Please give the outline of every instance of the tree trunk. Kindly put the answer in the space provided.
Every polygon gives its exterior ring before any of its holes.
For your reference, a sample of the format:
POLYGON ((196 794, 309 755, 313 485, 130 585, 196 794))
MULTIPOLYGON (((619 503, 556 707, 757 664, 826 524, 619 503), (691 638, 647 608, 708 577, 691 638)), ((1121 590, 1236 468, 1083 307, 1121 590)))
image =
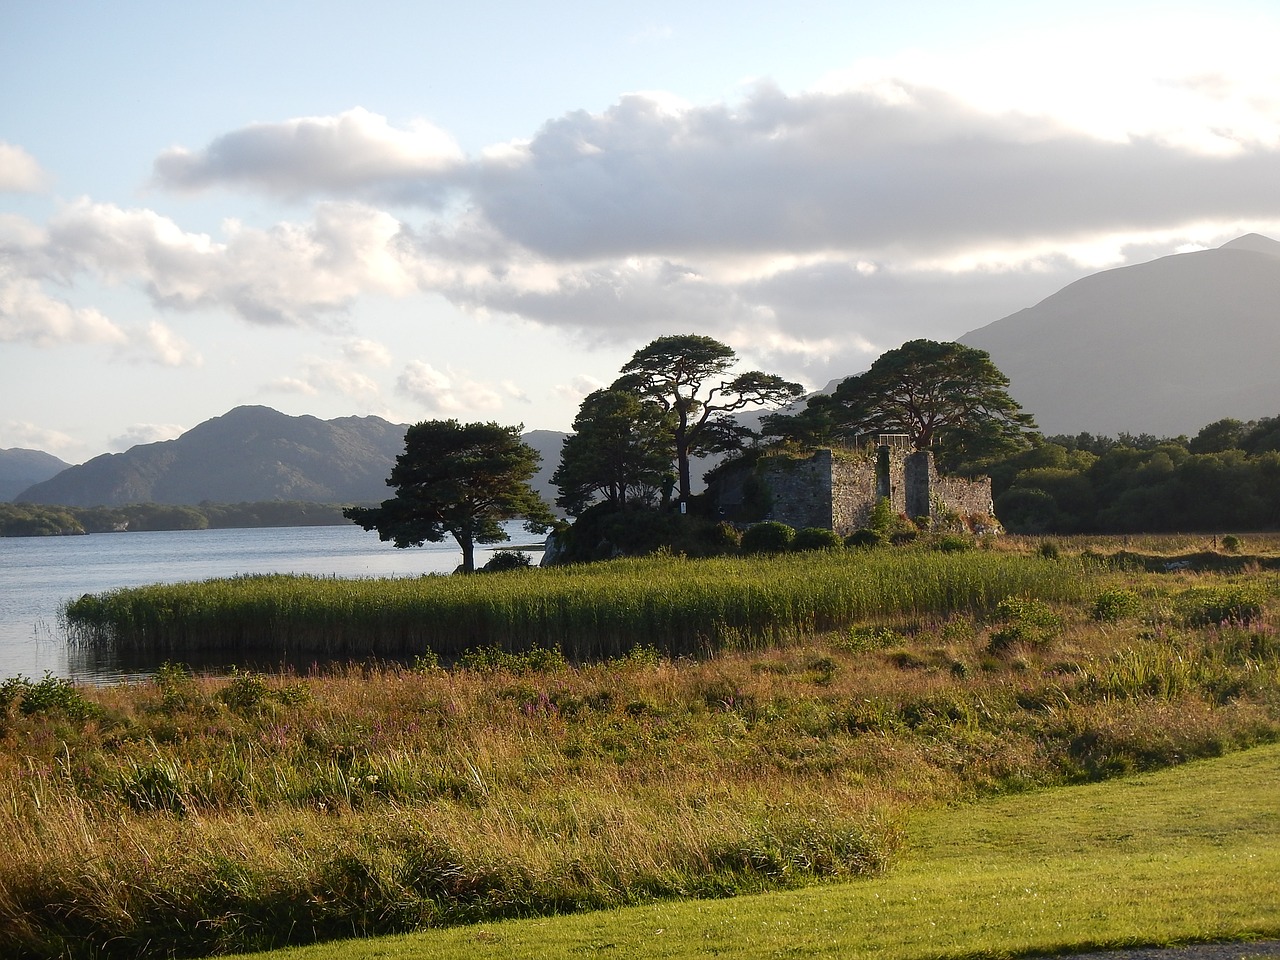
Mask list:
POLYGON ((456 539, 462 551, 463 557, 462 569, 464 573, 472 573, 475 571, 474 560, 474 543, 471 537, 458 535, 456 539))

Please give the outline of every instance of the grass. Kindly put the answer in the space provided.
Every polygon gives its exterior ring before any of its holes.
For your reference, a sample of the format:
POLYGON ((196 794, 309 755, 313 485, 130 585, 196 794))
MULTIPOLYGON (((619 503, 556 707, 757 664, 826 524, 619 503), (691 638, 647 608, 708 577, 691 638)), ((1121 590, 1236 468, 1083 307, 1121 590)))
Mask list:
MULTIPOLYGON (((1046 890, 1091 858, 1106 893, 1062 893, 1096 912, 1116 903, 1123 874, 1156 884, 1159 860, 1143 860, 1125 843, 1089 848, 1047 788, 1092 783, 1220 756, 1280 739, 1280 636, 1276 628, 1277 574, 1156 573, 1019 554, 927 552, 828 563, 831 558, 607 564, 572 581, 599 605, 611 588, 619 598, 595 620, 643 625, 638 596, 688 623, 731 602, 763 608, 787 628, 693 659, 634 642, 614 658, 577 664, 558 649, 473 648, 445 670, 425 656, 417 668, 358 666, 322 673, 202 677, 169 665, 148 683, 91 689, 50 678, 0 683, 0 955, 19 957, 191 956, 464 924, 441 942, 477 946, 499 920, 600 911, 594 918, 534 930, 606 930, 611 917, 720 917, 706 946, 740 949, 738 927, 775 926, 778 939, 811 908, 834 914, 804 919, 804 937, 846 920, 862 890, 903 899, 895 906, 857 901, 860 932, 881 912, 898 925, 915 902, 929 919, 962 890, 1032 906, 1016 890, 1046 890), (936 835, 938 805, 1000 797, 1031 803, 1039 836, 960 888, 916 871, 920 850, 971 846, 996 828, 976 821, 967 835, 936 835), (818 627, 797 597, 843 596, 846 620, 818 627), (806 887, 817 900, 781 896, 806 887)), ((566 587, 558 578, 514 574, 464 579, 494 590, 493 609, 531 609, 566 587)), ((1248 863, 1183 865, 1214 877, 1248 863)), ((980 923, 979 910, 950 908, 962 922, 980 923)), ((976 870, 986 859, 964 856, 953 867, 976 870)), ((479 608, 484 594, 462 592, 463 607, 479 608)), ((672 951, 703 942, 686 929, 672 951)))
POLYGON ((930 809, 913 816, 911 849, 897 869, 880 878, 711 902, 679 902, 553 919, 489 924, 369 941, 346 941, 277 954, 256 954, 257 960, 346 960, 353 958, 468 960, 475 957, 538 958, 601 956, 652 958, 876 957, 882 960, 1047 955, 1095 949, 1280 937, 1280 746, 1266 746, 1228 757, 1102 784, 1042 791, 981 803, 930 809))
POLYGON ((387 581, 284 576, 257 576, 117 590, 71 602, 65 616, 80 642, 175 659, 215 651, 279 661, 280 657, 354 655, 405 657, 432 651, 446 659, 483 645, 513 650, 555 646, 570 660, 595 660, 621 656, 637 646, 652 646, 668 656, 699 655, 728 647, 758 648, 848 626, 874 616, 982 614, 1009 595, 1033 595, 1047 601, 1082 599, 1092 588, 1088 568, 1082 564, 975 551, 961 555, 916 549, 888 551, 825 551, 769 557, 692 560, 671 557, 624 560, 582 567, 525 570, 478 578, 432 577, 387 581))

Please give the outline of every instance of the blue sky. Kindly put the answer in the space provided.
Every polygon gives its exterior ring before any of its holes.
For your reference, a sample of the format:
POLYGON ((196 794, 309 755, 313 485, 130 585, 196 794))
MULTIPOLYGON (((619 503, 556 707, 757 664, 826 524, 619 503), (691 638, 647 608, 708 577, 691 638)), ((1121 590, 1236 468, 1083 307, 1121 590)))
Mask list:
POLYGON ((820 387, 912 337, 952 338, 1034 303, 1084 274, 1258 232, 1280 237, 1280 20, 1274 3, 1010 3, 513 3, 83 3, 0 0, 0 447, 42 448, 72 462, 170 436, 246 402, 325 417, 377 414, 403 423, 445 416, 566 430, 584 393, 609 382, 633 351, 660 334, 698 331, 726 341, 752 366, 820 387))

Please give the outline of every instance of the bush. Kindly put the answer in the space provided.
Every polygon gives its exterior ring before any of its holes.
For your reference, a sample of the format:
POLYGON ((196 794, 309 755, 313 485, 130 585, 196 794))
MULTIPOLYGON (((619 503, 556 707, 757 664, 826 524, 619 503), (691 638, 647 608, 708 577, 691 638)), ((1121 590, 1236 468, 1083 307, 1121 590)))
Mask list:
POLYGON ((1177 597, 1176 606, 1188 626, 1202 626, 1231 623, 1245 625, 1262 616, 1262 596, 1259 590, 1253 587, 1240 585, 1217 587, 1193 587, 1177 597))
POLYGON ((792 549, 798 551, 833 549, 842 549, 844 542, 834 531, 825 528, 815 527, 801 529, 796 532, 791 545, 792 549))
POLYGON ((888 536, 899 526, 899 518, 895 512, 889 499, 885 497, 877 499, 871 510, 867 523, 868 527, 884 537, 888 536))
POLYGON ((1221 545, 1223 552, 1230 553, 1238 553, 1242 546, 1241 539, 1234 535, 1228 534, 1223 537, 1221 541, 1221 545))
POLYGON ((501 550, 495 552, 491 558, 480 568, 480 572, 491 573, 527 569, 532 566, 532 559, 527 553, 517 550, 501 550))
POLYGON ((778 521, 766 521, 752 526, 743 534, 741 546, 744 553, 774 553, 788 550, 795 537, 795 529, 778 521))
POLYGON ((1045 540, 1040 542, 1036 551, 1037 555, 1044 559, 1057 560, 1060 558, 1060 549, 1057 543, 1052 540, 1045 540))
POLYGON ((844 542, 846 547, 853 548, 873 547, 885 544, 885 538, 876 530, 869 528, 861 528, 848 535, 844 542))
POLYGON ((1099 595, 1095 602, 1092 616, 1096 620, 1112 622, 1122 619, 1137 616, 1141 606, 1137 593, 1129 589, 1109 589, 1099 595))
POLYGON ((742 535, 730 522, 722 521, 707 529, 705 536, 706 542, 712 553, 717 554, 734 553, 741 547, 742 535))
POLYGON ((944 534, 935 541, 934 548, 945 553, 954 553, 966 551, 973 547, 974 543, 971 538, 958 534, 944 534))
POLYGON ((1043 601, 1031 598, 1008 597, 998 603, 995 609, 995 619, 1003 625, 991 634, 988 645, 988 653, 1002 653, 1016 644, 1042 645, 1060 632, 1063 625, 1062 618, 1043 601))

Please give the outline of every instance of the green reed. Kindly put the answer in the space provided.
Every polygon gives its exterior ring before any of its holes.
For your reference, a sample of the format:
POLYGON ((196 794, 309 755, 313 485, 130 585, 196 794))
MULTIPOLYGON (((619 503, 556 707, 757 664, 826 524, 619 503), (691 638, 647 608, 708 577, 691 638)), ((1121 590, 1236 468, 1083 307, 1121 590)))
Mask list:
POLYGON ((1093 577, 1080 563, 975 551, 963 554, 908 550, 865 553, 818 552, 785 556, 696 560, 667 557, 623 560, 581 567, 539 569, 491 575, 358 580, 280 575, 252 576, 125 589, 80 598, 65 607, 69 628, 76 641, 175 659, 196 651, 281 656, 297 655, 403 657, 430 651, 449 658, 480 646, 505 649, 556 648, 575 660, 604 659, 643 645, 673 655, 772 645, 877 617, 985 614, 1008 596, 1029 596, 1067 602, 1091 594, 1093 577))

